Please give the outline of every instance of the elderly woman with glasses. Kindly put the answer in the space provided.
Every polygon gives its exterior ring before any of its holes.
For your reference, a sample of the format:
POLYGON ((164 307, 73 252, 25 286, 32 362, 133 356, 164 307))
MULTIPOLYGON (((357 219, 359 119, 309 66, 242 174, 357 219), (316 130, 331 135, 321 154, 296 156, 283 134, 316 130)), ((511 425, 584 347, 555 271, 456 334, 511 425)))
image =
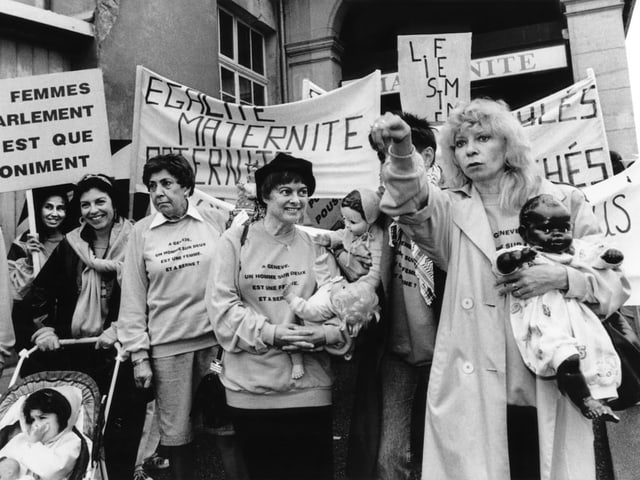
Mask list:
MULTIPOLYGON (((195 463, 191 412, 195 390, 204 376, 208 373, 210 364, 215 357, 217 342, 205 308, 205 288, 207 275, 226 219, 220 211, 214 208, 197 205, 189 200, 194 191, 195 175, 187 160, 180 155, 169 154, 152 157, 143 167, 143 181, 149 191, 155 212, 138 222, 134 227, 125 260, 123 278, 123 293, 119 321, 119 336, 126 350, 131 353, 136 384, 142 389, 155 387, 161 442, 169 458, 172 476, 176 479, 193 479, 195 463)), ((228 455, 223 454, 224 466, 229 476, 235 478, 235 467, 228 455)), ((218 447, 223 448, 218 437, 218 447)))

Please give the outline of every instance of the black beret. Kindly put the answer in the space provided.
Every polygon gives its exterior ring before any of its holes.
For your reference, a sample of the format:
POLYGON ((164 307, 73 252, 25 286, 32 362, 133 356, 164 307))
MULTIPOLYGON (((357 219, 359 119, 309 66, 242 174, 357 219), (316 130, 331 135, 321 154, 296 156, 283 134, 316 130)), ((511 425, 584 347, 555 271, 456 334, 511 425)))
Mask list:
POLYGON ((309 196, 313 195, 315 190, 316 184, 312 169, 312 163, 304 159, 294 157, 285 153, 278 153, 272 161, 255 171, 256 192, 257 198, 260 202, 263 202, 262 198, 261 189, 262 185, 269 174, 279 172, 289 172, 297 174, 302 178, 303 182, 308 188, 309 196))

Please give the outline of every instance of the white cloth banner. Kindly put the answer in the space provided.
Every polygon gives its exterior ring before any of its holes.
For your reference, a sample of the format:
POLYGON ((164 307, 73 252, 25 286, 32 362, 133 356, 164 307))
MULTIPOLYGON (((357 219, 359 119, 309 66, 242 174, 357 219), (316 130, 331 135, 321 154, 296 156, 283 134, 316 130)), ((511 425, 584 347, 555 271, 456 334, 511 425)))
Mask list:
POLYGON ((368 142, 369 129, 380 110, 380 71, 375 72, 357 82, 312 99, 285 104, 260 107, 226 103, 163 77, 139 66, 137 72, 133 135, 133 185, 141 182, 143 165, 149 158, 162 153, 180 153, 191 163, 196 173, 196 186, 211 195, 221 198, 235 198, 237 193, 236 184, 247 180, 248 173, 272 160, 278 152, 285 152, 312 161, 317 182, 316 197, 340 197, 358 187, 376 189, 378 185, 379 162, 368 142))
POLYGON ((401 86, 400 97, 403 110, 425 118, 431 122, 442 123, 447 119, 450 111, 460 102, 469 102, 470 95, 471 33, 458 33, 454 34, 418 35, 398 36, 398 72, 401 86))
POLYGON ((614 247, 622 251, 625 257, 622 267, 630 281, 632 289, 631 298, 627 301, 627 305, 640 305, 640 250, 638 246, 640 242, 640 198, 640 162, 637 161, 626 170, 598 184, 582 189, 588 200, 593 205, 595 214, 599 219, 607 241, 614 247))
POLYGON ((597 183, 613 175, 612 171, 602 113, 594 77, 589 77, 547 97, 514 111, 514 113, 525 128, 532 145, 533 155, 545 176, 551 181, 571 184, 577 187, 583 187, 597 183))
POLYGON ((109 137, 102 74, 99 69, 84 70, 0 80, 0 192, 6 192, 76 182, 86 173, 100 173, 111 174, 109 137))

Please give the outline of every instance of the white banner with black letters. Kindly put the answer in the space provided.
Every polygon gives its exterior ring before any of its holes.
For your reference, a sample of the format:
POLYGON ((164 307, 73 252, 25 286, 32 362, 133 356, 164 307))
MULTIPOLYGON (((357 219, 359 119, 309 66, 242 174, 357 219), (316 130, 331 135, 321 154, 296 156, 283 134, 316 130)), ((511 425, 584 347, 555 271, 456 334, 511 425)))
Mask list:
POLYGON ((236 198, 236 184, 246 182, 248 173, 272 160, 278 152, 285 152, 312 161, 317 183, 316 197, 340 197, 357 187, 376 189, 378 185, 379 162, 368 141, 369 128, 380 111, 380 71, 375 72, 354 83, 314 98, 291 103, 268 106, 252 106, 226 103, 185 86, 169 80, 143 67, 138 67, 133 132, 133 185, 141 182, 142 167, 149 158, 162 153, 180 153, 190 162, 196 173, 196 186, 207 193, 220 198, 236 198))
POLYGON ((583 187, 597 183, 611 176, 612 171, 602 113, 594 76, 591 76, 547 97, 514 111, 529 136, 533 150, 533 157, 539 165, 545 177, 554 182, 569 183, 577 187, 583 187))
POLYGON ((595 214, 599 219, 607 240, 612 246, 621 250, 625 257, 622 266, 631 283, 632 290, 631 297, 627 302, 628 305, 640 305, 640 250, 638 246, 640 242, 640 198, 640 162, 637 161, 626 170, 598 184, 582 189, 590 203, 593 205, 595 214))
POLYGON ((102 72, 98 69, 83 70, 0 80, 0 193, 77 182, 85 173, 99 173, 112 174, 111 157, 102 72))

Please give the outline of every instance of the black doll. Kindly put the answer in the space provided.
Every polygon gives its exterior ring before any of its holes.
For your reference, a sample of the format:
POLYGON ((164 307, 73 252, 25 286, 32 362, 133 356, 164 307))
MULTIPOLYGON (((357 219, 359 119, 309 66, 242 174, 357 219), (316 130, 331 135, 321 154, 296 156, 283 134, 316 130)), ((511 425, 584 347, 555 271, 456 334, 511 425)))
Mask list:
MULTIPOLYGON (((545 377, 555 376, 559 387, 580 410, 585 417, 592 419, 600 418, 615 422, 620 421, 607 404, 607 400, 617 397, 616 389, 620 382, 620 362, 608 335, 598 318, 584 302, 588 302, 588 298, 577 298, 571 294, 571 284, 567 292, 553 290, 537 297, 521 299, 517 289, 511 292, 510 307, 512 328, 522 357, 528 368, 538 375, 545 377)), ((606 247, 600 242, 595 243, 573 238, 570 214, 563 204, 551 196, 542 194, 530 199, 521 209, 519 232, 526 246, 499 251, 496 260, 496 268, 499 274, 508 274, 531 263, 553 263, 581 268, 617 268, 623 260, 623 254, 618 250, 606 247)))

